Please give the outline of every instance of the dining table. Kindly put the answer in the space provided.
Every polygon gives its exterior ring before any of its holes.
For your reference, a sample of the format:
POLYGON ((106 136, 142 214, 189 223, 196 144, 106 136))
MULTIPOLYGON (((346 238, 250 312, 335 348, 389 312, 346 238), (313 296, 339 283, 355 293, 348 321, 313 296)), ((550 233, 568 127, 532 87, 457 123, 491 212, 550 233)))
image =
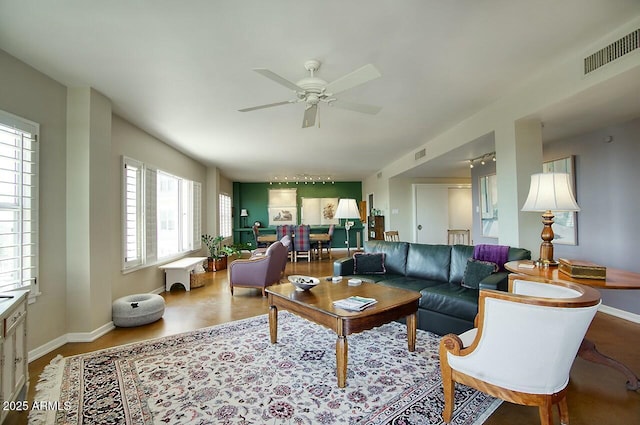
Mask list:
MULTIPOLYGON (((322 244, 324 243, 331 242, 331 236, 327 233, 310 233, 309 238, 311 243, 318 242, 318 258, 321 259, 322 253, 322 244)), ((274 242, 278 239, 276 234, 270 233, 268 234, 258 235, 257 241, 269 244, 274 242)), ((329 249, 329 258, 332 258, 331 252, 329 249)), ((291 237, 295 237, 293 233, 291 237)))

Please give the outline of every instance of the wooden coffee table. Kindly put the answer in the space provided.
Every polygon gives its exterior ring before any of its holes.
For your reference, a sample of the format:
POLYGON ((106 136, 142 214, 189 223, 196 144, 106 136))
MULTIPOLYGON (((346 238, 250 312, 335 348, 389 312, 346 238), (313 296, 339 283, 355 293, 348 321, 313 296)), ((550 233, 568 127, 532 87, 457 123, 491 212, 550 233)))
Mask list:
POLYGON ((348 286, 346 278, 337 284, 322 278, 320 284, 308 291, 299 291, 290 283, 271 286, 266 289, 270 307, 269 314, 270 338, 272 344, 277 343, 277 327, 278 309, 285 309, 306 319, 329 328, 337 334, 336 349, 337 377, 338 387, 342 388, 346 386, 348 348, 347 335, 370 329, 401 318, 406 317, 408 350, 414 352, 416 337, 416 317, 420 292, 401 289, 365 282, 358 286, 348 286), (375 298, 378 302, 362 311, 348 311, 333 306, 333 301, 343 299, 354 295, 375 298))

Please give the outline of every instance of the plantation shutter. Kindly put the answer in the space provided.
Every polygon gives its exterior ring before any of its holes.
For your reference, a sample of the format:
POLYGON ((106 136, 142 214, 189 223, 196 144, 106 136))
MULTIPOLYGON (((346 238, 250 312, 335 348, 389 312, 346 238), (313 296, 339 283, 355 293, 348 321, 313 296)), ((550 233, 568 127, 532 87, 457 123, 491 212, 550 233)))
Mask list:
POLYGON ((201 204, 202 206, 201 197, 201 191, 202 193, 201 183, 197 182, 193 182, 193 219, 193 241, 192 245, 193 249, 201 249, 201 204))
POLYGON ((141 213, 143 205, 142 191, 143 185, 142 163, 123 157, 123 166, 124 172, 123 176, 124 206, 124 224, 123 222, 124 232, 123 238, 124 244, 124 268, 134 267, 142 263, 142 217, 141 213))
POLYGON ((37 283, 38 261, 38 189, 37 185, 38 157, 38 138, 39 125, 4 112, 0 110, 0 292, 20 288, 29 288, 37 283))
POLYGON ((157 258, 157 170, 149 167, 145 168, 145 200, 144 213, 145 233, 145 257, 147 263, 153 263, 157 258))

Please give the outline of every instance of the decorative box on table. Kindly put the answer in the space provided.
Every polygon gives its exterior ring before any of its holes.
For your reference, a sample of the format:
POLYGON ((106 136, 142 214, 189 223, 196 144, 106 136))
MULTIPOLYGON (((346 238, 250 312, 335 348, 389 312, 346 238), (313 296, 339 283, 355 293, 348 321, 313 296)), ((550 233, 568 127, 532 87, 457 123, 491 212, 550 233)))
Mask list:
POLYGON ((597 279, 606 279, 606 267, 593 263, 587 261, 566 259, 560 258, 558 267, 559 271, 568 275, 574 278, 597 279))

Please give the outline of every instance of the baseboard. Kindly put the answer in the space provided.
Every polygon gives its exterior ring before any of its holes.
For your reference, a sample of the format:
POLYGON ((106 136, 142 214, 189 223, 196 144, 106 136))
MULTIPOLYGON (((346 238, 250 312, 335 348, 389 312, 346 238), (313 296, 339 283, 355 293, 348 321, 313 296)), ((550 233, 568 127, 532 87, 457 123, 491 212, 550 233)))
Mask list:
POLYGON ((29 351, 28 356, 28 362, 33 361, 62 346, 67 343, 74 342, 91 342, 102 336, 115 328, 112 321, 91 332, 81 333, 69 333, 59 337, 33 350, 29 351))
POLYGON ((603 313, 607 314, 626 320, 636 323, 640 324, 640 315, 605 305, 601 305, 598 310, 603 313))
POLYGON ((67 343, 67 334, 57 338, 47 343, 28 352, 28 363, 35 360, 62 346, 67 343))
POLYGON ((115 327, 112 321, 111 321, 97 329, 91 332, 81 333, 71 333, 67 334, 67 338, 68 342, 91 342, 110 331, 116 328, 115 327))

